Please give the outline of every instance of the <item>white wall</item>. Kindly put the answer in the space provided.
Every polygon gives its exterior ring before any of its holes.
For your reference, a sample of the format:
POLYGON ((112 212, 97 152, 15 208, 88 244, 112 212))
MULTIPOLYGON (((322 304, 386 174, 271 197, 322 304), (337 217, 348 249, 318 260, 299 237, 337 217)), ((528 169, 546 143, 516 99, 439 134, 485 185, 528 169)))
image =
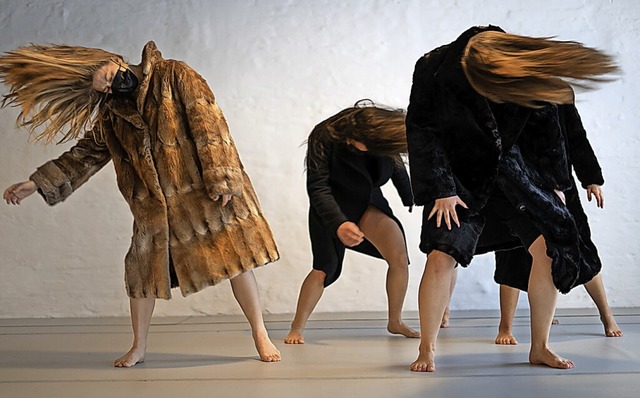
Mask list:
MULTIPOLYGON (((580 41, 616 55, 625 74, 618 81, 603 86, 597 91, 579 95, 579 109, 605 173, 606 208, 599 211, 594 204, 586 205, 604 265, 604 279, 612 306, 638 306, 640 213, 637 207, 639 159, 638 83, 640 28, 640 3, 634 0, 495 0, 475 1, 271 0, 109 1, 87 0, 0 0, 0 52, 5 52, 23 44, 52 42, 104 48, 127 56, 132 64, 139 63, 141 47, 152 38, 166 57, 185 60, 209 81, 229 122, 235 140, 278 241, 283 259, 256 272, 266 313, 293 313, 300 284, 309 270, 311 258, 306 226, 307 202, 303 169, 304 147, 299 146, 316 123, 364 97, 395 106, 407 107, 414 63, 424 52, 453 40, 471 25, 496 24, 513 33, 580 41)), ((111 164, 64 203, 50 209, 36 194, 18 207, 0 205, 0 318, 25 317, 121 316, 129 313, 123 282, 123 257, 128 247, 132 219, 117 189, 111 164)), ((385 263, 349 252, 341 279, 326 292, 316 311, 385 311, 385 263)), ((37 166, 69 147, 28 143, 25 132, 14 128, 16 108, 0 110, 0 188, 26 178, 37 166)), ((452 309, 492 309, 498 306, 497 287, 492 280, 492 256, 483 256, 461 271, 452 309)), ((158 302, 156 315, 239 313, 227 282, 184 299, 174 290, 174 300, 158 302)), ((408 214, 390 189, 385 190, 406 228, 412 263, 406 310, 417 310, 417 289, 426 257, 417 250, 421 209, 408 214)), ((593 307, 583 288, 579 288, 559 301, 560 307, 593 307)))

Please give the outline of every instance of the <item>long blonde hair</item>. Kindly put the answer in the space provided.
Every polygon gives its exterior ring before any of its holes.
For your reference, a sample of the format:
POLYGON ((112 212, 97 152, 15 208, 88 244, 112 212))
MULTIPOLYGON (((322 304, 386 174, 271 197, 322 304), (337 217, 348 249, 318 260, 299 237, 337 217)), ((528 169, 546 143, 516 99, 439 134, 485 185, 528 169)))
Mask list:
POLYGON ((123 58, 115 54, 100 49, 50 44, 52 45, 32 45, 21 47, 0 56, 0 80, 10 86, 10 93, 4 96, 1 107, 10 105, 22 108, 16 120, 16 126, 28 128, 31 136, 48 143, 53 141, 62 142, 77 138, 93 126, 97 116, 97 111, 103 94, 92 89, 94 72, 110 60, 123 58), (41 132, 36 131, 41 125, 45 125, 41 132), (65 133, 61 132, 66 125, 69 130, 65 133))
POLYGON ((540 38, 521 36, 494 31, 485 31, 474 36, 469 40, 462 57, 462 67, 469 83, 480 94, 497 103, 515 103, 523 106, 536 108, 545 105, 542 103, 569 104, 574 102, 574 93, 571 85, 585 89, 592 89, 594 83, 612 80, 612 78, 602 76, 619 70, 612 57, 597 50, 572 41, 559 41, 548 38, 540 38))

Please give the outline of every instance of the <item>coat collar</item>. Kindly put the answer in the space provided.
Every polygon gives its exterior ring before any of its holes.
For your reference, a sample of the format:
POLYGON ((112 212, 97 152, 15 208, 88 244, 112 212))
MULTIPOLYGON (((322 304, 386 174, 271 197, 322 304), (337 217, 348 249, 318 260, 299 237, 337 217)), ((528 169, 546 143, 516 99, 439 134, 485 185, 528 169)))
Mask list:
POLYGON ((142 112, 144 101, 147 95, 151 80, 153 77, 154 68, 153 67, 157 62, 163 60, 162 55, 153 41, 149 41, 143 48, 141 64, 140 64, 143 74, 143 78, 140 84, 137 100, 137 107, 140 113, 142 112))

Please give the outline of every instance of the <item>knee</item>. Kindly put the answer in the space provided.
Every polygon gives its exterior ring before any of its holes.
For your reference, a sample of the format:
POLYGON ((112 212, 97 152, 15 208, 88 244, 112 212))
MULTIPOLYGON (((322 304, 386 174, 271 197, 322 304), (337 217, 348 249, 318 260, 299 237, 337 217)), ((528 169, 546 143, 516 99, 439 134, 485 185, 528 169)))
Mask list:
POLYGON ((406 251, 399 251, 393 254, 384 260, 388 261, 387 262, 390 268, 401 270, 408 269, 408 262, 409 264, 408 257, 406 251))
POLYGON ((324 282, 326 278, 327 274, 324 272, 319 270, 313 269, 309 274, 307 278, 307 279, 316 284, 324 285, 324 282))
POLYGON ((430 269, 432 272, 439 273, 448 273, 452 272, 455 267, 456 261, 449 255, 443 252, 437 250, 433 250, 428 254, 427 259, 426 267, 430 269))

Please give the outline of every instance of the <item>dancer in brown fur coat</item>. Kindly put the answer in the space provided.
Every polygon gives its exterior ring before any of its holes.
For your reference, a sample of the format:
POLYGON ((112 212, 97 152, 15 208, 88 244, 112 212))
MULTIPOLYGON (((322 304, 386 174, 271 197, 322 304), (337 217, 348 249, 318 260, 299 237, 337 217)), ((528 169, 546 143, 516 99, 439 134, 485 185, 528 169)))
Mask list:
POLYGON ((12 88, 1 105, 12 105, 22 108, 17 121, 45 142, 52 142, 67 125, 70 129, 59 141, 79 138, 75 146, 58 158, 42 165, 27 181, 15 184, 6 189, 3 196, 7 203, 17 204, 37 190, 50 206, 62 202, 108 162, 113 160, 119 188, 134 216, 132 243, 125 259, 125 282, 130 301, 134 340, 131 350, 113 363, 119 367, 129 367, 144 360, 148 330, 156 298, 170 299, 172 287, 178 287, 185 296, 229 278, 235 295, 251 325, 256 346, 262 361, 280 361, 280 353, 270 340, 262 318, 257 286, 251 269, 279 259, 279 254, 271 230, 262 213, 258 199, 240 160, 223 115, 209 87, 203 78, 183 62, 163 59, 155 44, 150 41, 144 48, 140 66, 127 65, 122 57, 99 49, 53 45, 20 47, 0 57, 0 79, 12 88), (37 135, 35 129, 44 125, 44 130, 37 135))

